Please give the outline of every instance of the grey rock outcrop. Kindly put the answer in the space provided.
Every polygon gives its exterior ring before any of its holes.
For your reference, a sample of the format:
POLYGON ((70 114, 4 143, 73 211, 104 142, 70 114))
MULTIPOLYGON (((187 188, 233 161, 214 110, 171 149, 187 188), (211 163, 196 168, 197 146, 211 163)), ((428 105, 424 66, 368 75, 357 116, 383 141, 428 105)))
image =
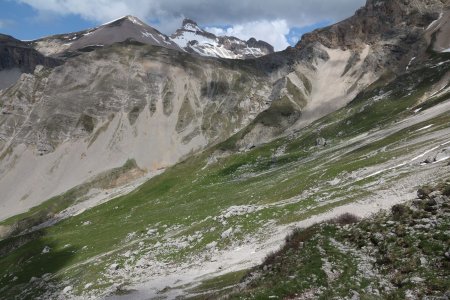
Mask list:
POLYGON ((52 58, 46 57, 28 45, 24 42, 18 40, 10 36, 0 34, 0 71, 15 68, 19 68, 23 72, 28 73, 32 73, 37 65, 42 65, 48 67, 54 67, 61 64, 62 62, 58 60, 52 58))
POLYGON ((51 68, 60 65, 62 61, 44 56, 26 43, 7 35, 0 34, 0 90, 11 86, 18 80, 22 73, 33 73, 37 65, 39 65, 51 68))
POLYGON ((368 0, 365 6, 358 10, 355 15, 343 21, 325 28, 316 30, 303 36, 296 48, 303 50, 314 44, 319 43, 329 48, 347 49, 354 52, 353 60, 349 61, 350 65, 359 59, 358 52, 365 44, 373 46, 372 67, 381 70, 389 68, 393 71, 403 71, 413 56, 419 59, 425 52, 429 45, 426 35, 427 26, 439 18, 441 13, 449 7, 445 0, 429 0, 425 1, 411 0, 399 1, 377 0, 368 0))

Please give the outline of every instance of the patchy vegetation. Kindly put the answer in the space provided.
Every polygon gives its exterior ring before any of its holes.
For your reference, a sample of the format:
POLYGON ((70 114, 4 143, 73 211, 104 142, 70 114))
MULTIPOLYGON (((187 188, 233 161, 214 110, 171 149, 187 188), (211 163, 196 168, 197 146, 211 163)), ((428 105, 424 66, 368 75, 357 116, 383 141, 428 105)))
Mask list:
POLYGON ((445 194, 450 186, 450 181, 435 188, 425 187, 418 191, 419 198, 408 203, 393 206, 390 212, 384 212, 359 222, 351 214, 345 214, 331 222, 323 223, 304 229, 298 229, 286 238, 286 244, 281 250, 268 256, 263 264, 250 271, 244 279, 239 292, 235 292, 225 298, 236 299, 405 299, 437 299, 446 298, 450 293, 450 232, 450 199, 445 194))

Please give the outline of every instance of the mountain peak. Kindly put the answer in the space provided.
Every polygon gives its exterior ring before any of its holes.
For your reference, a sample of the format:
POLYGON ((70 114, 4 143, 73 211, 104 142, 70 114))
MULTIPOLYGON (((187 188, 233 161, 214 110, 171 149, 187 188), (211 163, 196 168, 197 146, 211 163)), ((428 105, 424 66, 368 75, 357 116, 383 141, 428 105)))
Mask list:
POLYGON ((130 15, 126 15, 103 24, 102 25, 102 26, 109 25, 119 25, 126 21, 129 22, 136 24, 136 25, 145 26, 146 24, 138 18, 134 16, 130 15))
POLYGON ((188 18, 185 18, 182 23, 182 29, 190 31, 194 31, 194 32, 198 31, 202 31, 202 30, 195 21, 192 20, 188 18))
POLYGON ((127 15, 125 18, 129 21, 131 21, 133 23, 140 25, 145 25, 145 23, 143 21, 136 17, 131 15, 127 15))
POLYGON ((381 40, 398 39, 406 35, 409 39, 416 38, 420 38, 420 31, 427 27, 433 20, 437 19, 444 6, 443 2, 439 0, 420 1, 416 0, 406 0, 402 1, 396 0, 367 0, 366 5, 359 9, 354 16, 328 27, 316 30, 303 36, 301 40, 296 47, 301 48, 317 42, 329 48, 352 48, 359 47, 363 44, 373 44, 381 40))
POLYGON ((182 27, 175 32, 170 38, 175 43, 183 50, 200 55, 233 59, 242 59, 259 57, 274 52, 273 46, 263 41, 258 41, 254 38, 252 38, 247 42, 231 36, 217 36, 210 32, 201 29, 196 22, 191 19, 185 18, 182 23, 182 27))

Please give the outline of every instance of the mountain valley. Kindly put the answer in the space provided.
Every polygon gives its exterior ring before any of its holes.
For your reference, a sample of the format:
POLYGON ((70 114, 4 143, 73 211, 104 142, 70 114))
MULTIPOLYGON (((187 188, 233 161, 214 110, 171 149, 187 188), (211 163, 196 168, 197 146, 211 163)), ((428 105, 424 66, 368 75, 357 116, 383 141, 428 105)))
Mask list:
POLYGON ((0 299, 432 299, 449 298, 448 214, 450 178, 450 6, 445 0, 367 0, 367 4, 346 20, 304 35, 297 45, 276 53, 268 42, 216 36, 187 18, 173 35, 165 35, 131 15, 85 31, 47 37, 32 41, 21 41, 1 34, 0 40, 0 299))

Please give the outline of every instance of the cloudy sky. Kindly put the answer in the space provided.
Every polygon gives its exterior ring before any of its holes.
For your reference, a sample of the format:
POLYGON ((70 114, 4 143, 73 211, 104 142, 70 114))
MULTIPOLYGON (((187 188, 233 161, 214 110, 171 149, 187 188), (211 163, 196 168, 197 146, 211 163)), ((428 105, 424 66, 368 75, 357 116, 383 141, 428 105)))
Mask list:
POLYGON ((325 26, 353 15, 354 11, 365 4, 365 0, 227 0, 86 0, 0 0, 0 32, 12 35, 17 38, 29 40, 52 34, 76 31, 95 26, 126 15, 135 15, 166 34, 171 34, 178 28, 185 17, 197 21, 201 27, 205 28, 217 34, 233 35, 243 39, 253 37, 267 41, 273 45, 278 51, 296 43, 302 34, 316 28, 325 26))

